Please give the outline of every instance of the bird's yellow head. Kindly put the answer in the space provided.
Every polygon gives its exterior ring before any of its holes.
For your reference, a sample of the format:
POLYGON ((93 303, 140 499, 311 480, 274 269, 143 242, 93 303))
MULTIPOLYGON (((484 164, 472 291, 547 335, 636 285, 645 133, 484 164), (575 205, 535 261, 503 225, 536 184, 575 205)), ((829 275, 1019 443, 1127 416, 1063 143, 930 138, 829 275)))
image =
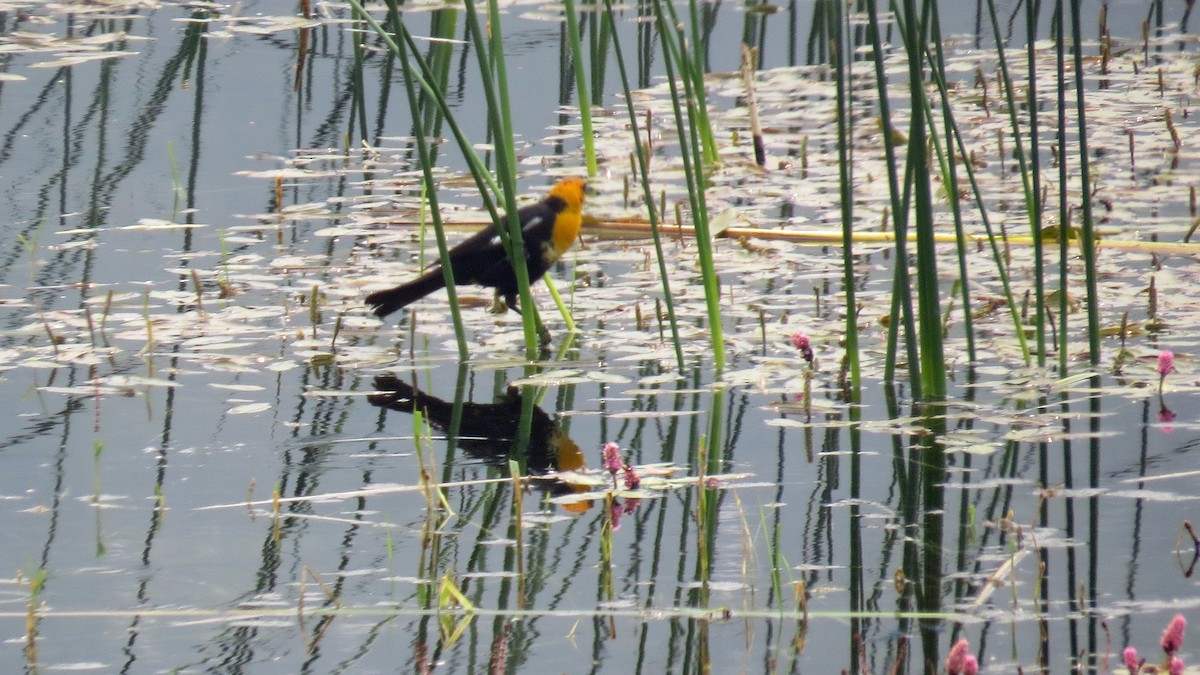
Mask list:
POLYGON ((586 179, 574 177, 564 179, 555 184, 549 192, 549 196, 561 199, 566 205, 566 211, 580 212, 584 202, 588 185, 586 179))
POLYGON ((587 180, 580 178, 568 178, 560 181, 552 187, 548 197, 560 199, 565 205, 564 209, 557 216, 552 236, 556 257, 560 256, 570 248, 578 237, 582 222, 582 209, 587 190, 587 180))

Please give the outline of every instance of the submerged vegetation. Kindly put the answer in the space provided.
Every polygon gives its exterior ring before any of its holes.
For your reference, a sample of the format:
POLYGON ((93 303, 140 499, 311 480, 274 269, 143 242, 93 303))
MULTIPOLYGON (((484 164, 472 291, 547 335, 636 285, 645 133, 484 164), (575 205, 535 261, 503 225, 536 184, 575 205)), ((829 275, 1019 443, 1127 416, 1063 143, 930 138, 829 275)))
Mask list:
MULTIPOLYGON (((1199 59, 1185 25, 1164 28, 1162 2, 1136 36, 1113 36, 1104 13, 1089 19, 1080 2, 981 4, 978 35, 944 35, 937 3, 811 2, 807 64, 761 68, 772 4, 743 6, 739 69, 710 66, 718 4, 575 2, 535 9, 489 2, 440 7, 302 2, 296 17, 239 17, 207 3, 190 4, 174 65, 203 83, 207 44, 241 34, 294 36, 296 95, 312 96, 306 61, 345 39, 346 85, 330 141, 239 165, 239 183, 265 187, 268 207, 237 225, 196 223, 195 188, 170 144, 170 218, 49 228, 35 217, 13 242, 34 283, 10 274, 5 381, 43 408, 27 415, 65 432, 55 466, 70 465, 72 413, 91 412, 84 508, 95 511, 94 556, 128 576, 191 580, 191 564, 214 570, 178 587, 111 602, 88 592, 92 568, 23 552, 4 615, 28 667, 101 660, 65 646, 64 623, 93 620, 122 635, 145 619, 171 635, 150 652, 186 640, 188 656, 139 655, 151 668, 220 669, 270 659, 331 669, 396 665, 396 654, 374 643, 401 631, 406 664, 459 670, 560 669, 577 633, 589 633, 591 661, 615 669, 968 673, 980 668, 1148 672, 1132 645, 1152 642, 1162 613, 1195 566, 1182 511, 1194 437, 1164 449, 1172 432, 1194 433, 1195 372, 1196 180, 1189 142, 1199 59), (520 315, 484 312, 491 291, 451 285, 380 322, 363 299, 448 258, 454 244, 567 176, 590 179, 583 242, 545 274, 514 256, 520 315), (507 30, 521 20, 560 31, 560 123, 536 144, 521 117, 552 102, 511 87, 509 61, 529 35, 507 30), (180 236, 161 282, 73 280, 61 270, 70 253, 103 254, 117 236, 180 236), (153 459, 147 507, 105 487, 128 478, 147 442, 153 459), (151 518, 141 555, 116 563, 136 547, 101 524, 145 510, 151 518), (399 136, 371 132, 372 112, 404 119, 399 136), (303 648, 271 646, 276 631, 298 630, 303 648), (454 76, 477 87, 466 104, 454 76), (173 481, 178 463, 196 472, 173 481)), ((64 69, 134 56, 109 16, 86 38, 9 33, 6 54, 56 54, 34 66, 64 69)), ((8 478, 1 493, 21 516, 62 509, 63 479, 44 494, 8 478)), ((1186 658, 1181 615, 1160 638, 1170 673, 1186 658)), ((12 449, 0 452, 5 475, 37 474, 42 460, 20 460, 12 449)), ((507 252, 524 248, 516 217, 495 233, 507 252)), ((789 53, 800 44, 792 3, 789 53)))

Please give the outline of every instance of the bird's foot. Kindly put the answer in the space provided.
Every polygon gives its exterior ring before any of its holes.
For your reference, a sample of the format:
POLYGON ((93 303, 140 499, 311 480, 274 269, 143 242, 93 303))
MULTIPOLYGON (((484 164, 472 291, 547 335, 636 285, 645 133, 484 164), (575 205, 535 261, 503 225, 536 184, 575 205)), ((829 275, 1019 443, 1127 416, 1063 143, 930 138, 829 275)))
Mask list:
POLYGON ((499 296, 495 296, 491 305, 488 307, 487 312, 493 314, 503 314, 507 312, 509 308, 504 299, 499 296))

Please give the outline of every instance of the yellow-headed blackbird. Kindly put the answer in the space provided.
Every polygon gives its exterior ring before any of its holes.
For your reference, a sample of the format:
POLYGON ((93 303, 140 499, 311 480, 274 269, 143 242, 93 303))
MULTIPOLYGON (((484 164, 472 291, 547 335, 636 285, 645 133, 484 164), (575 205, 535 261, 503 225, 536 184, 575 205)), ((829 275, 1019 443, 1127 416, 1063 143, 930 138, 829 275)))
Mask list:
MULTIPOLYGON (((530 283, 538 280, 573 244, 578 237, 582 220, 582 210, 587 184, 583 178, 569 178, 558 182, 541 202, 521 208, 518 212, 530 283)), ((497 296, 503 298, 509 307, 516 310, 518 287, 516 276, 496 229, 497 225, 493 224, 451 248, 448 254, 456 284, 474 284, 495 288, 497 296)), ((365 302, 381 318, 406 306, 445 286, 442 268, 437 266, 422 276, 394 288, 376 292, 367 296, 365 302)), ((503 217, 498 225, 507 229, 507 217, 503 217)))

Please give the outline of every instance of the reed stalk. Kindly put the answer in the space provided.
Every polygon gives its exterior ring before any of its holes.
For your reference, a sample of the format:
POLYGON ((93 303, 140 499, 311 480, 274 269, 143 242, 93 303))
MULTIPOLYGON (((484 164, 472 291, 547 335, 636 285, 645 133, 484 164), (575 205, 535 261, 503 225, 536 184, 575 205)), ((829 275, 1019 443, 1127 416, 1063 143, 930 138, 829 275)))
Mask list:
MULTIPOLYGON (((453 53, 453 42, 457 27, 458 10, 453 8, 443 8, 430 13, 430 34, 435 40, 429 45, 429 56, 424 60, 429 66, 429 82, 437 84, 436 91, 443 92, 447 86, 453 53)), ((445 116, 445 112, 427 93, 428 101, 435 105, 422 105, 425 129, 430 138, 435 138, 440 135, 441 123, 445 116)))
MULTIPOLYGON (((996 236, 973 168, 970 162, 962 162, 962 167, 967 178, 980 220, 985 233, 982 237, 977 235, 965 235, 967 239, 978 242, 986 241, 990 247, 997 274, 1000 281, 1014 327, 1016 336, 1026 364, 1031 363, 1031 357, 1019 307, 1013 295, 1010 281, 1005 262, 1006 256, 999 246, 1000 238, 996 236)), ((953 138, 958 155, 965 157, 969 156, 961 131, 953 115, 944 113, 943 121, 948 129, 947 135, 953 138)), ((932 75, 941 97, 944 111, 949 104, 949 88, 945 78, 944 70, 933 69, 932 75)), ((1040 237, 1040 233, 1036 236, 1020 237, 1003 236, 1004 245, 1021 244, 1032 246, 1034 239, 1040 237)), ((955 241, 962 235, 955 234, 955 241)), ((941 236, 937 235, 937 240, 942 241, 941 236)))
MULTIPOLYGON (((945 85, 945 62, 939 16, 934 12, 931 27, 934 49, 930 63, 930 70, 939 86, 940 111, 944 133, 944 142, 939 138, 934 144, 943 176, 943 183, 953 219, 958 261, 959 282, 957 287, 961 294, 963 330, 965 336, 968 360, 972 365, 976 360, 975 340, 969 279, 967 242, 958 187, 958 161, 955 153, 953 117, 948 91, 941 85, 945 85)), ((936 127, 931 126, 931 133, 936 134, 936 127)), ((933 117, 931 109, 927 114, 932 121, 933 117)))
POLYGON ((1070 252, 1070 216, 1071 212, 1067 187, 1069 183, 1069 166, 1065 150, 1067 141, 1067 120, 1066 43, 1062 0, 1057 3, 1054 15, 1056 84, 1056 108, 1057 114, 1056 141, 1059 149, 1058 168, 1058 219, 1059 223, 1058 254, 1059 271, 1057 333, 1058 373, 1064 377, 1068 370, 1068 336, 1067 329, 1069 309, 1068 276, 1070 252))
MULTIPOLYGON (((633 98, 617 31, 612 29, 611 36, 626 107, 630 122, 630 129, 646 211, 654 244, 658 269, 663 291, 663 301, 667 314, 678 371, 682 372, 684 368, 684 359, 668 272, 659 225, 658 214, 650 185, 649 172, 649 159, 646 154, 647 148, 642 142, 638 119, 633 103, 633 98)), ((605 0, 605 22, 614 23, 611 0, 605 0)))
MULTIPOLYGON (((585 160, 589 178, 595 178, 598 172, 591 112, 591 104, 590 91, 588 87, 581 43, 577 8, 574 0, 563 0, 568 39, 572 55, 573 66, 582 131, 585 160)), ((597 57, 593 53, 593 61, 597 57)))
MULTIPOLYGON (((944 356, 941 323, 931 181, 928 158, 929 121, 927 96, 925 91, 922 54, 928 37, 926 20, 918 14, 915 0, 903 0, 904 25, 901 35, 907 54, 911 122, 908 137, 908 163, 913 202, 913 223, 916 235, 916 280, 917 302, 916 312, 919 348, 919 372, 912 378, 915 398, 926 401, 939 401, 944 399, 946 389, 944 356)), ((925 5, 926 11, 937 12, 936 1, 925 5)), ((910 371, 918 364, 909 363, 910 371)))
POLYGON ((616 34, 615 22, 605 13, 601 11, 600 4, 597 0, 587 0, 586 4, 594 13, 597 19, 598 30, 589 30, 591 63, 591 99, 594 105, 603 105, 603 101, 607 68, 607 54, 616 34))
POLYGON ((1041 167, 1039 146, 1040 142, 1036 52, 1037 31, 1041 4, 1041 0, 1027 0, 1025 17, 1027 28, 1026 44, 1027 78, 1026 102, 1029 130, 1030 181, 1033 194, 1033 206, 1030 229, 1035 241, 1033 246, 1035 295, 1040 301, 1039 309, 1044 310, 1034 325, 1037 332, 1038 360, 1039 366, 1045 367, 1046 359, 1045 311, 1046 306, 1044 253, 1042 243, 1043 215, 1041 167))
MULTIPOLYGON (((1031 235, 1034 239, 1034 273, 1036 316, 1034 322, 1039 364, 1044 364, 1046 347, 1044 319, 1045 313, 1044 267, 1041 240, 1041 210, 1038 196, 1039 186, 1036 182, 1040 174, 1036 169, 1032 169, 1026 157, 1018 115, 1015 90, 1004 47, 1000 24, 997 18, 994 0, 987 0, 987 6, 992 28, 1002 87, 1008 112, 1010 131, 1013 142, 1013 153, 1017 159, 1031 235)), ((1030 147, 1037 147, 1035 105, 1031 105, 1030 147)), ((1037 95, 1034 81, 1035 67, 1032 59, 1028 65, 1031 91, 1030 96, 1037 95)))
MULTIPOLYGON (((1081 0, 1071 0, 1072 53, 1075 81, 1076 99, 1075 103, 1078 141, 1078 152, 1081 210, 1080 242, 1083 257, 1087 304, 1087 329, 1089 348, 1089 361, 1092 366, 1098 365, 1101 353, 1100 338, 1098 284, 1096 268, 1096 239, 1092 209, 1092 196, 1087 131, 1084 71, 1082 53, 1081 0)), ((1064 228, 1059 239, 1067 239, 1064 228)), ((1064 17, 1060 12, 1060 21, 1064 17)))
MULTIPOLYGON (((449 249, 442 221, 436 184, 432 171, 434 161, 430 150, 424 122, 420 113, 414 78, 407 76, 404 80, 423 178, 424 193, 432 223, 452 319, 460 361, 465 361, 469 356, 464 327, 457 297, 457 293, 453 270, 449 256, 449 249)), ((409 49, 398 49, 402 69, 406 72, 411 72, 409 49)), ((395 24, 402 28, 403 22, 397 12, 395 24)))
POLYGON ((367 129, 363 71, 364 67, 365 53, 364 47, 365 33, 357 29, 366 16, 366 12, 361 6, 352 3, 351 25, 356 29, 352 31, 352 40, 354 59, 354 66, 352 70, 352 92, 351 109, 354 113, 350 118, 350 125, 346 134, 346 141, 347 149, 353 142, 354 130, 356 120, 359 127, 359 137, 366 140, 367 129))
POLYGON ((495 172, 503 197, 506 214, 512 215, 508 220, 508 232, 500 235, 517 278, 527 358, 535 359, 538 352, 538 319, 531 293, 520 222, 517 217, 516 190, 517 175, 506 62, 503 46, 502 25, 497 0, 488 0, 488 38, 483 37, 474 0, 465 0, 467 22, 479 62, 481 79, 488 102, 488 121, 496 158, 495 172))
POLYGON ((656 20, 663 46, 664 64, 671 92, 673 109, 685 176, 687 181, 698 255, 705 294, 715 368, 719 377, 724 371, 726 358, 720 310, 720 292, 712 252, 712 240, 708 227, 708 214, 704 187, 705 181, 697 128, 701 124, 698 111, 699 103, 692 88, 693 81, 684 71, 687 57, 682 45, 682 31, 673 29, 678 23, 667 23, 667 12, 671 6, 663 0, 655 0, 656 20), (681 96, 675 73, 676 66, 679 66, 685 93, 681 96), (685 124, 683 111, 685 105, 689 113, 685 124))
MULTIPOLYGON (((691 28, 691 50, 689 51, 681 31, 679 45, 683 58, 680 65, 681 76, 690 79, 690 104, 694 99, 695 117, 689 117, 692 123, 692 131, 698 135, 705 168, 718 164, 718 150, 708 113, 704 77, 706 71, 700 51, 705 42, 701 33, 702 25, 699 14, 700 0, 689 0, 688 5, 691 28)), ((667 2, 666 6, 675 26, 681 26, 673 4, 667 2)))
POLYGON ((908 266, 908 215, 907 192, 902 192, 898 175, 898 163, 895 146, 896 132, 892 123, 890 99, 887 88, 888 82, 885 70, 885 56, 879 27, 878 10, 876 0, 867 0, 868 34, 872 47, 874 71, 883 136, 891 212, 896 240, 893 276, 893 289, 883 378, 885 382, 893 382, 896 366, 896 348, 900 327, 904 327, 905 345, 909 363, 916 363, 915 328, 911 311, 911 299, 908 266))
POLYGON ((851 138, 853 119, 851 111, 850 88, 851 71, 848 56, 851 52, 848 42, 847 29, 840 4, 834 3, 827 15, 829 36, 833 37, 830 46, 835 72, 837 135, 837 147, 839 163, 839 193, 841 205, 843 270, 843 290, 846 298, 845 349, 849 371, 849 394, 851 403, 857 403, 861 392, 861 372, 859 355, 857 321, 858 317, 855 277, 855 264, 853 244, 854 215, 853 210, 853 150, 851 138))

